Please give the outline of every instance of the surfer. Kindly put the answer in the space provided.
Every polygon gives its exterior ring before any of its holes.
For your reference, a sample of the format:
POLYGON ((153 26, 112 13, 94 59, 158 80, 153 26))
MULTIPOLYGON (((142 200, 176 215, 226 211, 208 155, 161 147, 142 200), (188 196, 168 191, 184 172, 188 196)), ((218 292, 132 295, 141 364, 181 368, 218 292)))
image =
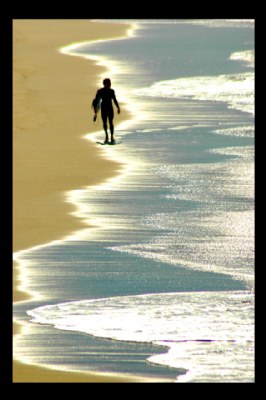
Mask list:
MULTIPOLYGON (((111 89, 111 80, 107 77, 103 82, 104 87, 98 90, 95 98, 93 102, 96 106, 100 104, 101 110, 101 115, 103 123, 103 127, 105 132, 105 142, 103 143, 108 143, 108 131, 107 120, 109 121, 109 125, 111 136, 111 143, 115 143, 114 136, 114 127, 113 122, 114 112, 112 102, 116 105, 118 114, 120 114, 120 108, 113 89, 111 89)), ((96 107, 94 107, 96 114, 96 107)))

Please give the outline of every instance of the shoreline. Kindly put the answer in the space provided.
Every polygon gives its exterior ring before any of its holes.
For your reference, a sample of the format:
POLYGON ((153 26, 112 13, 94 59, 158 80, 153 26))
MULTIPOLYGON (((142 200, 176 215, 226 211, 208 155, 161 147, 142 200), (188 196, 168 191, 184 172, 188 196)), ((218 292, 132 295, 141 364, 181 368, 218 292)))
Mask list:
MULTIPOLYGON (((13 249, 15 253, 52 242, 88 226, 86 222, 74 215, 74 205, 66 201, 64 192, 100 183, 119 174, 122 164, 106 158, 97 149, 97 145, 88 140, 84 140, 86 135, 98 131, 89 120, 94 115, 90 111, 91 101, 101 84, 99 77, 107 67, 97 65, 95 61, 63 54, 60 49, 74 43, 98 40, 105 40, 126 37, 130 25, 113 23, 106 23, 84 20, 13 20, 13 146, 13 189, 14 195, 13 218, 13 249)), ((133 382, 156 381, 118 375, 65 371, 23 363, 13 355, 13 382, 133 382)), ((15 259, 13 270, 13 303, 29 300, 30 294, 19 287, 19 263, 15 259)), ((115 126, 127 119, 129 115, 120 101, 122 113, 118 122, 115 116, 115 126)), ((13 335, 19 334, 25 325, 14 321, 13 335)))
MULTIPOLYGON (((127 28, 121 24, 107 24, 78 20, 16 20, 14 24, 14 54, 13 69, 14 73, 13 84, 14 104, 13 123, 14 127, 13 144, 14 155, 13 162, 14 215, 13 234, 13 251, 16 252, 47 243, 87 226, 82 220, 72 215, 75 207, 65 200, 65 192, 97 184, 118 174, 122 166, 120 163, 106 158, 100 153, 98 146, 85 138, 88 134, 102 130, 93 125, 91 103, 97 89, 103 85, 99 76, 108 68, 98 65, 96 61, 79 57, 72 57, 61 52, 61 48, 71 42, 93 41, 126 36, 127 28), (49 223, 53 217, 54 224, 49 223)), ((115 114, 115 126, 129 116, 121 103, 122 112, 118 118, 115 114)))

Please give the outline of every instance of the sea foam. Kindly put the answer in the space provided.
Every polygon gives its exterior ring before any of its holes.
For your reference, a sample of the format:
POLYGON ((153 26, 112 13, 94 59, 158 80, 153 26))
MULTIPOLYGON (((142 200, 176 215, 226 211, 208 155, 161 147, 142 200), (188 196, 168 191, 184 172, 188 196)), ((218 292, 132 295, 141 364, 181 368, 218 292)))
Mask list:
POLYGON ((27 312, 34 322, 52 325, 59 329, 85 333, 102 338, 136 342, 147 342, 167 346, 171 349, 165 354, 151 357, 148 361, 178 368, 189 369, 190 378, 198 380, 206 379, 205 375, 210 368, 211 354, 215 355, 216 372, 213 377, 209 375, 208 380, 217 380, 217 376, 222 372, 224 381, 241 380, 252 380, 253 366, 251 362, 254 344, 253 320, 254 316, 254 299, 252 294, 248 292, 192 292, 187 293, 164 293, 135 296, 125 296, 102 299, 71 302, 41 307, 27 312), (238 359, 239 348, 246 347, 245 357, 246 373, 237 379, 237 370, 242 367, 238 359), (230 355, 232 365, 230 369, 223 370, 223 366, 228 364, 228 355, 230 355), (209 367, 201 368, 205 363, 209 367), (207 353, 205 346, 210 347, 207 353), (199 359, 199 351, 203 353, 199 359))
POLYGON ((254 73, 250 72, 245 73, 214 76, 202 76, 177 79, 157 82, 150 87, 136 90, 136 94, 144 96, 170 98, 181 98, 188 99, 226 102, 232 108, 252 114, 254 114, 254 73))

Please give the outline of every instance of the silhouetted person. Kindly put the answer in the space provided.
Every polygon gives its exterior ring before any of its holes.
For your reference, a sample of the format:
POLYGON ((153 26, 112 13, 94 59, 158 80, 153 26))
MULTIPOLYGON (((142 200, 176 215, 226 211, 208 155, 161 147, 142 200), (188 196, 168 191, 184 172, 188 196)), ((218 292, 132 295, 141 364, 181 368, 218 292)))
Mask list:
POLYGON ((115 143, 114 136, 114 128, 113 121, 114 113, 112 101, 116 104, 118 114, 120 114, 120 108, 113 89, 111 89, 111 80, 107 78, 102 81, 104 86, 104 87, 98 90, 94 99, 93 103, 95 114, 94 120, 96 120, 96 109, 95 107, 99 104, 101 104, 101 115, 103 123, 103 127, 106 135, 105 139, 105 143, 108 143, 108 133, 107 120, 109 120, 109 125, 111 136, 111 143, 115 143))

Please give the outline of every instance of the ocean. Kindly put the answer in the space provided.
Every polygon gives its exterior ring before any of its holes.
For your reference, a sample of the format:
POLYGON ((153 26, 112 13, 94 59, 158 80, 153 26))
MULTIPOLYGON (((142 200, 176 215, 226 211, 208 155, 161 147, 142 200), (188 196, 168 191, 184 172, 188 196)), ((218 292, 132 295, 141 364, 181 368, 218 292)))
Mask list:
MULTIPOLYGON (((99 79, 99 88, 103 77, 110 77, 118 99, 131 112, 131 119, 122 123, 115 117, 116 146, 99 146, 99 152, 122 163, 120 174, 98 185, 66 193, 66 200, 75 203, 78 217, 93 223, 93 228, 84 229, 58 241, 14 254, 20 264, 22 288, 32 294, 32 300, 14 305, 14 318, 26 323, 24 331, 14 339, 15 355, 25 362, 63 369, 129 374, 175 382, 254 382, 254 96, 254 20, 130 20, 132 27, 127 38, 72 45, 60 50, 65 54, 93 59, 108 69, 99 79)), ((94 142, 103 140, 100 123, 86 139, 94 142)), ((92 100, 88 99, 88 109, 92 100)))

